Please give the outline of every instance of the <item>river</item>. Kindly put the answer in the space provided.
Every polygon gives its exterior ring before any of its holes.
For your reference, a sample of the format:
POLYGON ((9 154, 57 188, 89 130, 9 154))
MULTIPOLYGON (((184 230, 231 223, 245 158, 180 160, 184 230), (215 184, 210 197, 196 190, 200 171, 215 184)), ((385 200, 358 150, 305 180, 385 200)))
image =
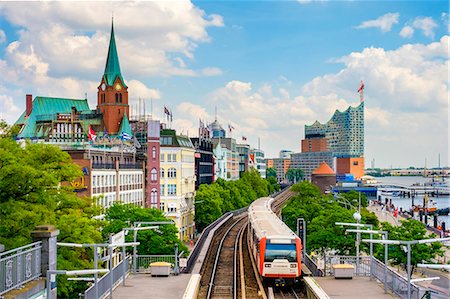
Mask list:
MULTIPOLYGON (((432 179, 423 177, 415 176, 391 176, 389 177, 376 177, 377 181, 382 184, 390 184, 394 185, 398 184, 403 185, 407 185, 411 186, 412 184, 419 183, 422 185, 432 181, 432 179)), ((411 208, 412 200, 411 198, 392 197, 392 202, 396 207, 400 207, 404 210, 408 210, 411 208)), ((450 197, 448 194, 443 196, 435 197, 429 197, 429 200, 435 202, 438 209, 450 207, 450 197)), ((446 221, 447 227, 450 225, 450 215, 444 216, 438 216, 438 222, 446 221)), ((422 205, 423 200, 423 196, 419 195, 414 199, 415 205, 422 205)), ((450 185, 449 181, 447 178, 444 182, 450 185)), ((442 178, 440 179, 435 179, 435 181, 442 182, 442 178)))

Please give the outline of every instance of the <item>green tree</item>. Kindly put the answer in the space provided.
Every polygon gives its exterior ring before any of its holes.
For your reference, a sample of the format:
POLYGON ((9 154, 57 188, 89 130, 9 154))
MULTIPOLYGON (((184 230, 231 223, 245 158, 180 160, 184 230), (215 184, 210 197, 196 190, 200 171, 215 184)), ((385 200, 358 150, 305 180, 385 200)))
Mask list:
MULTIPOLYGON (((318 187, 311 183, 303 180, 301 183, 292 186, 291 190, 297 193, 282 211, 282 216, 284 221, 292 230, 296 231, 296 226, 297 218, 303 217, 307 224, 307 249, 324 253, 332 250, 341 254, 355 254, 355 235, 345 235, 345 228, 335 225, 335 222, 355 222, 353 214, 356 210, 345 205, 339 203, 330 195, 323 195, 318 187)), ((378 223, 375 215, 362 208, 362 223, 372 223, 375 228, 378 223)))
MULTIPOLYGON (((426 235, 427 231, 423 223, 416 220, 402 220, 400 226, 393 226, 386 222, 382 222, 381 225, 382 230, 388 231, 390 240, 401 240, 406 241, 427 239, 437 237, 434 235, 426 235)), ((441 243, 435 242, 436 243, 424 244, 417 244, 411 245, 411 276, 415 270, 418 263, 431 263, 433 259, 438 256, 442 256, 443 252, 441 243)), ((394 265, 400 265, 406 272, 407 262, 407 253, 403 250, 403 246, 393 245, 389 246, 389 258, 394 265)), ((377 248, 376 255, 381 258, 384 258, 384 251, 379 245, 377 248)))
POLYGON ((276 173, 276 169, 271 167, 270 167, 266 169, 266 177, 268 178, 272 177, 276 179, 277 175, 276 173))
MULTIPOLYGON (((105 217, 108 222, 103 228, 102 233, 104 241, 108 242, 110 234, 114 234, 119 232, 125 228, 132 226, 134 222, 167 222, 171 220, 166 218, 160 210, 137 207, 133 205, 129 205, 115 204, 106 211, 105 217)), ((177 229, 175 224, 166 224, 161 226, 156 230, 148 230, 138 231, 137 236, 137 240, 141 243, 137 247, 139 254, 144 255, 173 254, 176 243, 180 251, 184 251, 187 255, 188 249, 177 237, 177 229)), ((126 235, 126 242, 133 242, 133 233, 126 235)))
POLYGON ((289 168, 287 172, 286 173, 286 178, 292 183, 296 183, 301 181, 303 177, 303 170, 301 169, 293 168, 289 168))
MULTIPOLYGON (((52 145, 26 143, 22 147, 12 139, 16 129, 0 123, 0 243, 4 244, 7 250, 22 246, 31 242, 31 233, 37 225, 46 224, 53 224, 60 230, 59 241, 78 243, 97 243, 101 241, 101 235, 99 231, 101 222, 91 218, 98 213, 98 209, 92 206, 92 200, 88 198, 79 198, 67 183, 82 175, 80 168, 74 164, 67 153, 52 145)), ((58 268, 68 270, 93 267, 91 249, 80 248, 58 248, 58 268)), ((68 298, 86 289, 86 282, 69 282, 65 276, 58 276, 58 296, 68 298)))
POLYGON ((280 186, 277 181, 276 178, 271 176, 266 179, 268 183, 269 193, 269 194, 273 194, 273 193, 278 191, 280 190, 280 186))
POLYGON ((204 228, 217 219, 222 215, 222 200, 219 194, 213 190, 210 186, 206 185, 201 185, 197 191, 195 197, 195 210, 196 208, 195 219, 196 227, 198 232, 201 232, 204 228))

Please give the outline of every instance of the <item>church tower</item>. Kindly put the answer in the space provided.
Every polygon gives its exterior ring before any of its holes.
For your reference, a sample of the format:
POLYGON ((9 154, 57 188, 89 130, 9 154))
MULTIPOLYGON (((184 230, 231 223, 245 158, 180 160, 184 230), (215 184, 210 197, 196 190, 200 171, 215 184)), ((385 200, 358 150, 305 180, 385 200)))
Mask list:
POLYGON ((120 134, 119 129, 121 126, 124 119, 128 119, 129 114, 128 95, 128 88, 125 83, 121 74, 115 39, 113 23, 112 23, 110 40, 108 54, 104 73, 98 89, 98 100, 97 109, 103 116, 103 123, 108 134, 120 134))

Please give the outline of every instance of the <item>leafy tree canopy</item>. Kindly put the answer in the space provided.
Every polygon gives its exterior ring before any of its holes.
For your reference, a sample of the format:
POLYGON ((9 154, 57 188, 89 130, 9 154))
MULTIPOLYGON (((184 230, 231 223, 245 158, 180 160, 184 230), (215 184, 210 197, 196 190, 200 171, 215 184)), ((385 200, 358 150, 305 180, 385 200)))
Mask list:
MULTIPOLYGON (((107 210, 105 216, 107 222, 102 231, 104 242, 109 242, 109 235, 117 233, 125 228, 129 228, 136 222, 168 222, 172 220, 166 218, 160 210, 143 208, 132 205, 127 205, 115 204, 107 210)), ((158 230, 143 230, 137 232, 137 241, 141 243, 137 248, 139 255, 150 255, 173 254, 176 243, 178 246, 179 250, 188 253, 188 248, 177 238, 177 229, 175 224, 165 224, 159 226, 158 230)), ((126 242, 132 242, 134 237, 132 230, 126 237, 126 242)))
MULTIPOLYGON (((390 240, 401 240, 406 241, 427 239, 436 237, 434 234, 430 235, 426 235, 427 231, 423 223, 419 221, 410 219, 412 220, 402 220, 400 226, 394 226, 386 222, 381 222, 381 229, 388 232, 390 240)), ((414 272, 418 263, 432 263, 432 260, 438 256, 442 256, 443 252, 441 243, 437 242, 436 243, 411 245, 411 274, 414 272)), ((407 262, 407 253, 403 250, 403 246, 395 245, 390 245, 388 256, 390 261, 395 265, 401 265, 406 272, 407 262)), ((384 246, 377 246, 376 255, 377 256, 384 259, 384 246)))
POLYGON ((270 190, 275 190, 275 186, 271 184, 266 180, 261 178, 259 173, 255 168, 250 171, 245 172, 239 180, 235 181, 227 181, 220 179, 210 185, 201 184, 196 193, 195 200, 196 207, 195 220, 198 233, 199 232, 227 212, 241 208, 246 206, 259 197, 267 196, 270 190))
MULTIPOLYGON (((355 254, 355 234, 345 234, 345 228, 335 225, 335 222, 355 222, 353 214, 356 210, 345 205, 339 203, 330 195, 323 195, 318 187, 306 181, 291 186, 291 190, 297 192, 297 194, 282 211, 282 217, 285 222, 292 230, 296 231, 296 226, 297 218, 303 217, 307 224, 307 250, 324 252, 333 250, 340 254, 355 254)), ((361 212, 362 216, 361 223, 370 223, 376 226, 378 224, 376 216, 363 208, 361 212)), ((350 194, 352 199, 355 196, 350 194)))
MULTIPOLYGON (((38 225, 47 224, 55 225, 60 231, 58 241, 62 242, 85 243, 98 243, 102 240, 99 228, 101 223, 91 217, 98 213, 90 198, 79 198, 65 182, 73 180, 82 175, 80 168, 72 162, 71 157, 57 147, 50 145, 25 143, 22 147, 12 138, 17 130, 8 126, 4 122, 0 122, 0 243, 4 244, 7 250, 31 243, 31 233, 38 225)), ((59 248, 58 249, 58 269, 79 269, 92 267, 92 250, 84 248, 59 248)), ((67 298, 85 289, 87 284, 80 282, 74 283, 68 282, 64 276, 58 276, 58 296, 67 298)))
POLYGON ((272 177, 276 179, 276 169, 272 167, 270 167, 266 169, 266 177, 268 178, 272 177))
POLYGON ((302 180, 303 176, 303 170, 301 169, 293 168, 289 168, 287 172, 286 173, 286 178, 292 183, 300 182, 302 180))

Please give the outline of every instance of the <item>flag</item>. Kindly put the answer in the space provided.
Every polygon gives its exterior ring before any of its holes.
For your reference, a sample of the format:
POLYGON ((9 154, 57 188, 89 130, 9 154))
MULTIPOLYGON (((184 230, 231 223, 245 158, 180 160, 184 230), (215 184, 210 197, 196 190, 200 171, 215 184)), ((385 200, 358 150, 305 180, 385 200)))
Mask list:
POLYGON ((129 134, 125 132, 122 132, 121 134, 121 138, 124 140, 131 140, 132 138, 133 137, 129 134))
POLYGON ((242 136, 242 140, 245 141, 248 139, 244 136, 242 136))
POLYGON ((173 121, 173 117, 172 110, 170 110, 169 113, 170 118, 170 122, 172 122, 173 121))
POLYGON ((394 212, 393 215, 396 219, 398 215, 398 207, 397 207, 394 212))
POLYGON ((89 140, 93 141, 95 140, 97 136, 95 132, 90 125, 89 128, 88 134, 89 140))
POLYGON ((364 84, 362 80, 361 80, 359 89, 356 91, 359 93, 363 91, 364 89, 364 84))
POLYGON ((165 106, 164 107, 164 114, 169 116, 170 114, 170 113, 169 109, 165 106))

